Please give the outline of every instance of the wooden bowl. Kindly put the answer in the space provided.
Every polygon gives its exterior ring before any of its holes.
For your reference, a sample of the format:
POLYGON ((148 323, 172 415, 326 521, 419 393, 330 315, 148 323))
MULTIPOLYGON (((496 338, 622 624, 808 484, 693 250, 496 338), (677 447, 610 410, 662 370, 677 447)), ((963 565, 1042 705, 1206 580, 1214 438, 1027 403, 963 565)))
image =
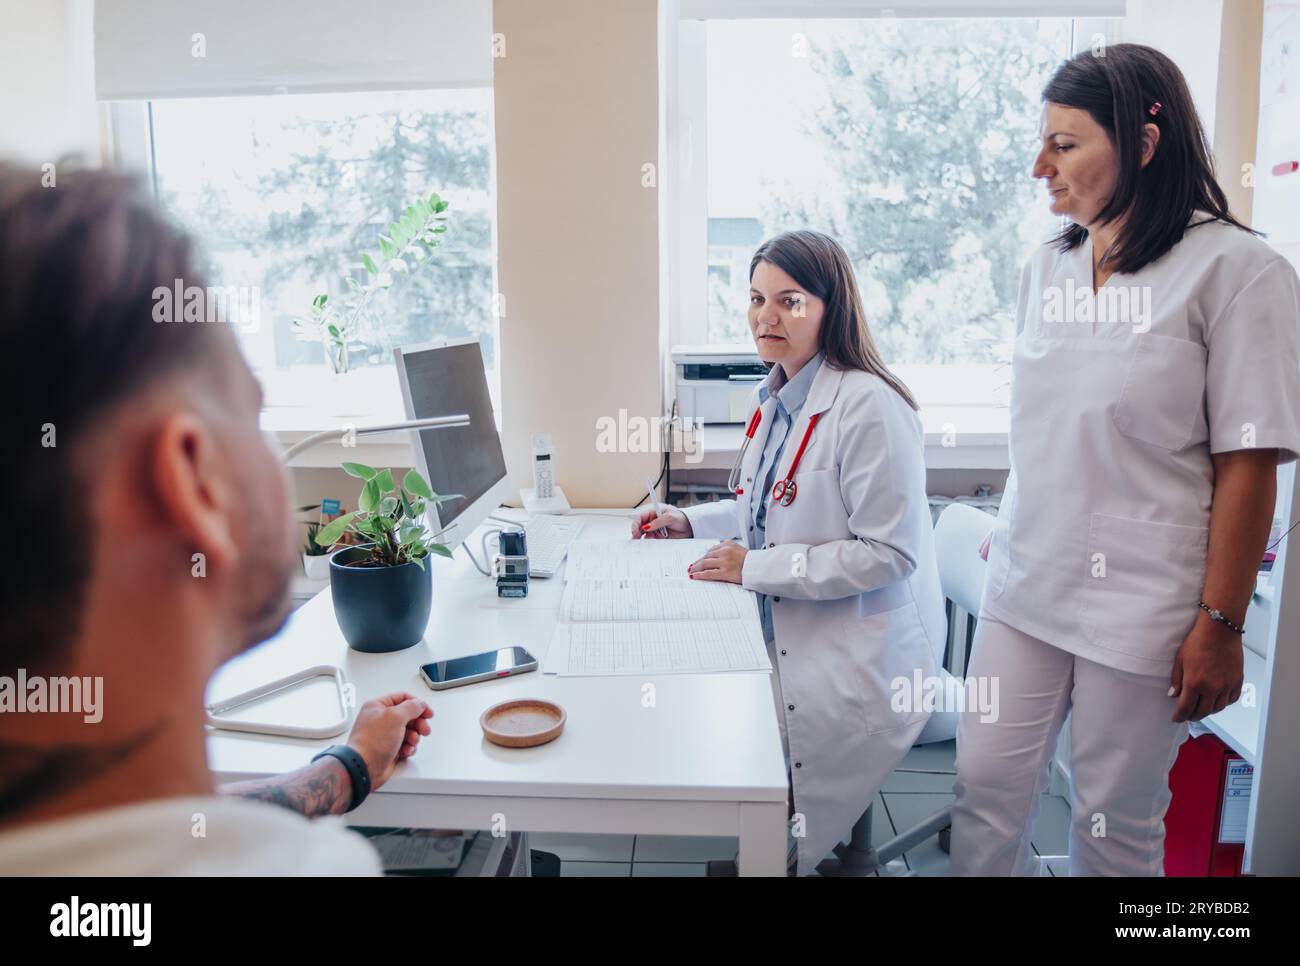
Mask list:
POLYGON ((480 725, 488 741, 501 746, 517 748, 537 746, 552 741, 562 733, 567 716, 565 711, 557 705, 540 699, 518 699, 500 703, 486 709, 480 717, 480 725))

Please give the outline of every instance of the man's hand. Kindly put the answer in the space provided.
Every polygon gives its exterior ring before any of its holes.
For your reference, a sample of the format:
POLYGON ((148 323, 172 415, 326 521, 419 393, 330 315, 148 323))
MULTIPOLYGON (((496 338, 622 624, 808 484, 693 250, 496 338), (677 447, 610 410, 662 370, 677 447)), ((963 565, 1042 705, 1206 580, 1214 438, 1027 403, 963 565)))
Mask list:
POLYGON ((722 542, 709 549, 704 556, 689 566, 687 571, 692 579, 711 580, 741 584, 743 565, 748 550, 736 541, 722 542))
MULTIPOLYGON (((404 692, 396 692, 365 702, 360 708, 347 744, 363 758, 369 772, 372 792, 383 785, 391 776, 398 762, 414 754, 421 735, 429 735, 431 730, 428 720, 434 713, 426 703, 404 692)), ((223 785, 219 789, 222 793, 274 803, 308 817, 346 812, 354 796, 347 769, 334 756, 325 756, 297 771, 264 779, 223 785)))
POLYGON ((369 770, 373 790, 377 790, 391 777, 398 762, 413 755, 421 737, 432 733, 428 719, 433 716, 433 711, 425 702, 405 692, 396 692, 362 703, 347 744, 361 755, 369 770))
POLYGON ((1240 636, 1214 621, 1202 612, 1192 630, 1180 647, 1175 658, 1170 696, 1179 698, 1173 721, 1196 721, 1222 710, 1239 699, 1244 677, 1243 643, 1240 636))

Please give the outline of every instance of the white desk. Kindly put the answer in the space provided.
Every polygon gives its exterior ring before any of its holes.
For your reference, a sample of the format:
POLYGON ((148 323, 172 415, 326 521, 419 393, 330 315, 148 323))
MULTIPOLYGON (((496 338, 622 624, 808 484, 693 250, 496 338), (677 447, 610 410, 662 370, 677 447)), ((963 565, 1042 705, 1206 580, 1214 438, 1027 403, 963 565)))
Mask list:
MULTIPOLYGON (((536 672, 440 692, 429 690, 418 677, 419 664, 519 643, 543 662, 557 618, 562 578, 531 581, 527 599, 498 599, 494 582, 478 573, 459 550, 454 561, 432 558, 435 603, 423 643, 392 655, 349 651, 335 622, 330 594, 325 591, 298 610, 280 635, 227 665, 214 678, 207 699, 217 700, 314 664, 337 663, 356 688, 358 702, 400 689, 425 699, 435 711, 431 733, 391 780, 348 819, 356 825, 482 829, 541 832, 738 836, 740 874, 786 874, 787 780, 769 677, 763 673, 555 678, 536 672), (552 743, 533 749, 502 749, 485 741, 477 719, 486 706, 524 695, 557 701, 569 714, 564 733, 552 743), (653 685, 653 705, 647 706, 647 685, 653 685)), ((209 731, 209 762, 220 782, 258 778, 299 768, 330 742, 209 731)), ((629 522, 607 515, 588 515, 581 539, 625 539, 629 522)))

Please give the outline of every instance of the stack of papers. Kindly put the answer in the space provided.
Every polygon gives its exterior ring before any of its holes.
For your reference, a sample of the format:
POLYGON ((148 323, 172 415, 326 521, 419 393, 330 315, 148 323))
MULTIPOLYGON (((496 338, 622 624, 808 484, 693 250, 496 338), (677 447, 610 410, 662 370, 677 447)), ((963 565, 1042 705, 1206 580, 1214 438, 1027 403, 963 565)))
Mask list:
POLYGON ((715 544, 709 540, 629 541, 612 542, 574 542, 569 551, 560 616, 542 672, 563 675, 602 675, 771 671, 759 621, 755 597, 735 583, 690 580, 686 568, 715 544))

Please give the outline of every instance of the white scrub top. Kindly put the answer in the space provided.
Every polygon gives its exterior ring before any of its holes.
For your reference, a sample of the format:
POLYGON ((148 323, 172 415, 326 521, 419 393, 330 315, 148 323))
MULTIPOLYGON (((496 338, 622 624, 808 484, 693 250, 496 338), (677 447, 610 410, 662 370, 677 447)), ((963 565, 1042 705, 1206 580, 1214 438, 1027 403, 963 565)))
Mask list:
POLYGON ((1300 283, 1292 266, 1257 237, 1199 213, 1175 248, 1134 274, 1114 274, 1092 299, 1092 239, 1064 254, 1049 242, 1031 257, 1021 277, 1011 395, 1010 460, 1012 469, 990 546, 982 610, 991 617, 1074 654, 1121 671, 1171 674, 1175 654, 1196 620, 1204 578, 1214 475, 1211 454, 1253 448, 1277 448, 1284 463, 1300 454, 1300 283))

